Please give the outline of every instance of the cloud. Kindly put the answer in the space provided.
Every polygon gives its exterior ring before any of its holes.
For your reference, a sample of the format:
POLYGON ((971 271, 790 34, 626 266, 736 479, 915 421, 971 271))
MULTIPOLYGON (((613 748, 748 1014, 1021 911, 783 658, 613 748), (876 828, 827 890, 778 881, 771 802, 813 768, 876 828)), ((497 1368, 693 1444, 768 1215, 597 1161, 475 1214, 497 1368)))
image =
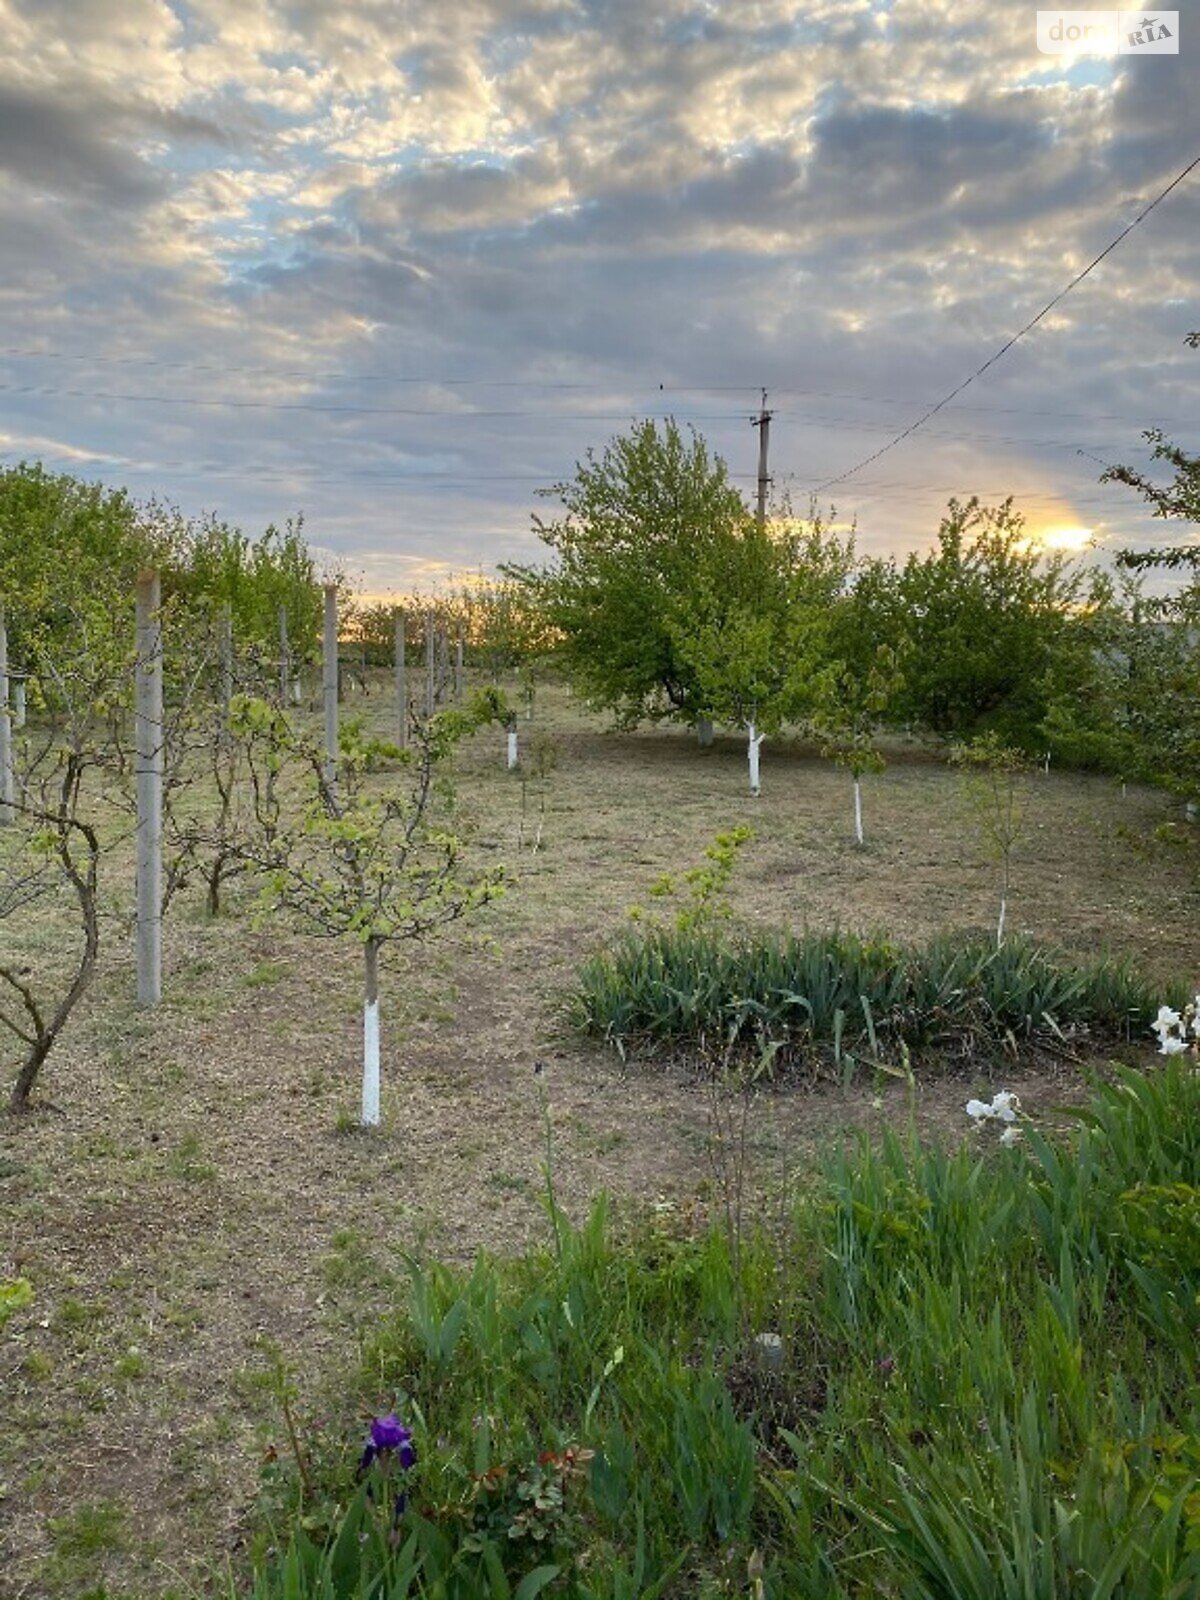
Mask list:
MULTIPOLYGON (((765 384, 776 407, 772 467, 797 496, 861 459, 974 368, 1092 257, 1186 159, 1196 68, 1187 55, 1069 70, 1036 52, 1032 14, 970 0, 712 2, 692 0, 464 0, 452 8, 322 0, 0 0, 8 57, 0 76, 0 345, 40 353, 3 358, 0 398, 7 438, 47 440, 47 453, 256 526, 305 506, 313 534, 369 569, 373 588, 398 575, 536 554, 528 523, 534 493, 637 414, 672 412, 697 422, 751 488, 755 442, 747 420, 765 384)), ((1190 420, 1198 359, 1180 341, 1197 324, 1198 184, 1180 190, 1030 337, 927 431, 838 488, 867 548, 902 548, 930 538, 949 492, 1017 492, 1032 515, 1146 533, 1151 525, 1086 455, 1132 460, 1144 422, 1190 420)))
POLYGON ((31 187, 52 193, 80 196, 109 205, 142 207, 164 191, 166 181, 149 163, 106 133, 104 125, 112 119, 98 112, 98 108, 69 103, 62 98, 9 85, 0 85, 0 167, 31 187))

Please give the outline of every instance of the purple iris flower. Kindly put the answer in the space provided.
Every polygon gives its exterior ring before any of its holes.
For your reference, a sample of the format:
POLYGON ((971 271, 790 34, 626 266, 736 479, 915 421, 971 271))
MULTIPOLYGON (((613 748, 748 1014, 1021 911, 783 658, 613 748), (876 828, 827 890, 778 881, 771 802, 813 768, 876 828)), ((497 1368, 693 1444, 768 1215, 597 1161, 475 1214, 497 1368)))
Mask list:
POLYGON ((409 1469, 415 1465, 416 1457, 411 1431, 404 1427, 393 1413, 372 1420, 369 1437, 360 1462, 360 1473, 366 1472, 379 1456, 394 1455, 402 1469, 409 1469))

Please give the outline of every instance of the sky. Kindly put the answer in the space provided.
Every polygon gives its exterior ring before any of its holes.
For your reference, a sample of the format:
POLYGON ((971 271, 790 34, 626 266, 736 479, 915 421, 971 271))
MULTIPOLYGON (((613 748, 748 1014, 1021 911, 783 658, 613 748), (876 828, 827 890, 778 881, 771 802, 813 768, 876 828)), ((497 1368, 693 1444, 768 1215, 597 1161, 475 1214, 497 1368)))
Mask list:
MULTIPOLYGON (((31 460, 259 530, 302 512, 308 537, 371 594, 399 592, 544 554, 531 522, 554 505, 537 495, 638 417, 671 415, 700 429, 752 497, 758 441, 750 420, 768 390, 773 486, 797 507, 914 421, 1036 313, 1200 151, 1200 4, 1179 13, 1179 55, 1077 59, 1039 54, 1034 7, 977 0, 637 0, 0 0, 0 464, 31 460)), ((1097 483, 1104 462, 1150 465, 1142 429, 1157 423, 1185 447, 1200 448, 1200 355, 1182 342, 1200 323, 1200 169, 1028 336, 928 426, 821 495, 869 555, 929 546, 949 496, 1015 497, 1035 535, 1052 545, 1145 546, 1165 535, 1128 488, 1097 483)))

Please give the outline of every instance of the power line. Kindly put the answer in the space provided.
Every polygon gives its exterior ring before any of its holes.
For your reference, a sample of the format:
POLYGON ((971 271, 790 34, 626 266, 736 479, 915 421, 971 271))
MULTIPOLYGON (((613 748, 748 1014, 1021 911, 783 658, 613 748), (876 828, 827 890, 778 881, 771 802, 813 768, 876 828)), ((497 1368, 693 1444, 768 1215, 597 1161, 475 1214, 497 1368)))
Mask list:
MULTIPOLYGON (((760 386, 695 383, 671 383, 648 379, 637 384, 626 384, 538 379, 495 379, 477 376, 449 376, 317 370, 168 360, 148 357, 120 357, 0 346, 0 359, 35 359, 213 374, 224 377, 234 375, 328 383, 390 384, 410 387, 526 389, 636 395, 655 389, 665 397, 677 394, 737 393, 758 394, 760 386)), ((910 406, 912 396, 779 385, 771 390, 774 394, 892 406, 910 406)), ((1009 415, 1052 416, 1059 419, 1128 422, 1128 414, 1067 411, 1057 407, 998 406, 975 402, 965 410, 1009 415)), ((0 385, 9 392, 59 394, 85 398, 111 398, 107 394, 81 390, 0 385)), ((1150 421, 1171 426, 1200 426, 1198 420, 1158 414, 1150 421)), ((420 410, 423 415, 540 415, 544 413, 518 411, 461 413, 420 410)), ((179 404, 188 403, 191 397, 137 395, 116 397, 179 404)), ((779 418, 808 421, 803 413, 775 411, 779 418)), ((740 420, 740 415, 719 414, 695 420, 740 420)), ((608 414, 587 412, 579 415, 612 421, 608 414)), ((193 403, 215 404, 235 401, 199 400, 193 403)), ((266 407, 273 402, 241 402, 266 407)))
MULTIPOLYGON (((175 477, 184 480, 206 480, 290 485, 298 490, 354 484, 365 487, 403 486, 438 493, 493 484, 547 484, 552 473, 520 473, 406 472, 387 469, 365 469, 346 473, 306 472, 280 467, 252 466, 231 469, 216 463, 153 462, 144 464, 104 459, 91 463, 92 470, 107 470, 125 476, 175 477)), ((1066 498, 1072 507, 1112 507, 1115 501, 1123 498, 1119 489, 1082 497, 1046 490, 1012 491, 1009 486, 990 488, 958 482, 945 484, 915 483, 887 480, 855 484, 852 493, 865 499, 913 501, 951 493, 961 498, 973 494, 984 500, 1012 499, 1029 504, 1059 505, 1066 498)), ((787 473, 786 480, 802 488, 818 482, 787 473)), ((732 479, 755 481, 755 473, 730 473, 732 479)), ((15 462, 18 456, 10 452, 7 456, 15 462)))
MULTIPOLYGON (((199 408, 403 417, 432 420, 445 418, 459 422, 527 419, 560 422, 624 422, 629 421, 742 422, 743 413, 698 413, 691 416, 668 412, 571 412, 522 409, 469 410, 427 407, 389 407, 239 399, 223 397, 168 396, 0 384, 0 392, 35 397, 61 397, 199 408)), ((1051 439, 940 429, 930 430, 925 437, 966 442, 1019 445, 1028 448, 1079 451, 1082 447, 1078 440, 1051 439)), ((775 412, 813 428, 870 433, 885 431, 890 424, 833 416, 775 412)), ((819 492, 851 475, 857 468, 819 485, 819 492)), ((1098 448, 1148 451, 1149 447, 1136 445, 1118 447, 1101 444, 1098 448)), ((860 469, 886 452, 890 445, 865 458, 860 469)))
POLYGON ((1200 165, 1199 154, 1079 273, 1028 322, 1012 336, 985 362, 915 421, 878 450, 844 472, 825 481, 817 492, 823 491, 844 480, 890 451, 913 434, 995 364, 1041 321, 1080 283, 1179 185, 1200 165))
MULTIPOLYGON (((0 384, 0 392, 35 397, 60 397, 189 407, 414 417, 418 418, 491 419, 522 417, 536 418, 561 417, 568 420, 621 422, 631 420, 631 412, 549 412, 545 410, 466 410, 446 408, 377 406, 172 395, 163 395, 64 388, 54 386, 0 384)), ((743 412, 731 413, 703 413, 691 418, 684 416, 684 421, 742 421, 743 412)), ((669 420, 673 414, 668 412, 633 413, 633 420, 669 420)))

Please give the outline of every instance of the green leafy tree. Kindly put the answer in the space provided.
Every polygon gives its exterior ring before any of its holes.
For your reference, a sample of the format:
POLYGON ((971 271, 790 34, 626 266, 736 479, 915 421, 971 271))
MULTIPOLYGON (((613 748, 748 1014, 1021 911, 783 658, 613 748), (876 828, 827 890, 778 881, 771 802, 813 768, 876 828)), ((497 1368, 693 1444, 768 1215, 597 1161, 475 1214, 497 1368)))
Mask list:
POLYGON ((647 718, 675 717, 692 723, 711 714, 693 651, 681 650, 681 642, 693 639, 697 623, 714 625, 697 607, 712 604, 716 575, 723 575, 732 596, 746 590, 739 578, 743 563, 756 568, 763 554, 755 543, 752 520, 723 463, 694 432, 688 439, 672 420, 662 428, 647 420, 610 442, 600 455, 590 450, 572 479, 547 492, 560 498, 565 514, 548 522, 535 517, 536 531, 557 557, 552 567, 506 567, 558 640, 556 656, 582 694, 629 726, 647 718))
POLYGON ((1178 738, 1196 688, 1194 654, 1186 630, 1171 626, 1159 615, 1160 604, 1145 597, 1141 576, 1125 574, 1114 580, 1102 575, 1093 583, 1091 599, 1074 621, 1075 649, 1062 653, 1049 686, 1042 735, 1047 754, 1067 765, 1112 773, 1123 783, 1133 780, 1164 783, 1170 770, 1179 764, 1178 738))
POLYGON ((877 640, 904 652, 905 676, 896 709, 902 720, 925 727, 938 736, 963 740, 992 728, 1019 745, 1035 746, 1046 710, 1047 685, 1057 660, 1070 642, 1082 579, 1064 556, 1039 552, 1010 501, 989 509, 973 499, 965 503, 951 501, 933 552, 911 555, 902 567, 878 563, 862 581, 860 603, 877 640))
POLYGON ((227 605, 231 614, 234 645, 242 664, 240 676, 254 675, 264 687, 278 683, 283 662, 282 614, 286 630, 289 673, 318 657, 323 600, 322 589, 303 532, 302 518, 287 523, 282 530, 271 525, 257 540, 215 518, 182 524, 173 542, 176 553, 173 566, 164 576, 164 595, 180 599, 187 610, 210 614, 227 605))
MULTIPOLYGON (((1112 467, 1102 475, 1101 482, 1121 482, 1135 489, 1148 501, 1157 518, 1200 525, 1200 457, 1169 441, 1161 429, 1149 429, 1143 435, 1153 447, 1153 459, 1165 462, 1174 469, 1174 476, 1168 483, 1160 483, 1138 470, 1122 465, 1112 467)), ((1119 563, 1132 570, 1194 568, 1200 563, 1200 546, 1192 543, 1146 552, 1123 551, 1118 557, 1119 563)), ((1186 342, 1194 349, 1200 349, 1200 331, 1188 335, 1186 342)))
POLYGON ((540 607, 534 604, 528 586, 511 578, 479 579, 461 586, 456 592, 469 658, 496 684, 504 673, 519 671, 526 686, 531 689, 537 676, 544 670, 557 642, 552 629, 540 607))
POLYGON ((713 565, 697 565, 689 607, 672 621, 675 654, 685 665, 708 717, 746 729, 752 756, 752 787, 756 787, 753 757, 758 741, 805 714, 815 703, 830 611, 840 603, 853 562, 853 538, 839 538, 814 508, 804 522, 786 515, 761 528, 748 526, 732 563, 717 549, 713 565))
POLYGON ((107 614, 109 635, 122 641, 132 626, 134 584, 140 570, 153 567, 161 572, 164 600, 178 615, 216 612, 223 604, 231 608, 235 646, 246 661, 255 661, 260 678, 277 682, 280 656, 279 609, 286 609, 294 664, 313 655, 319 636, 321 594, 299 519, 256 540, 212 517, 189 522, 176 508, 154 501, 139 505, 126 493, 27 463, 0 473, 0 589, 8 617, 11 659, 16 670, 28 671, 30 657, 70 645, 74 619, 83 611, 89 615, 90 649, 98 648, 107 614))
POLYGON ((85 483, 66 474, 48 473, 38 464, 24 463, 0 473, 0 594, 4 599, 9 635, 10 661, 15 670, 32 671, 36 660, 51 659, 58 649, 72 655, 75 631, 81 623, 87 630, 89 653, 94 661, 104 638, 124 638, 132 628, 134 584, 140 569, 170 564, 176 553, 178 529, 168 518, 143 514, 125 492, 85 483))
MULTIPOLYGON (((1117 562, 1129 572, 1182 571, 1189 576, 1179 592, 1150 601, 1139 595, 1141 635, 1129 648, 1130 676, 1137 710, 1131 730, 1140 744, 1144 774, 1195 801, 1200 795, 1200 548, 1195 541, 1146 551, 1121 551, 1117 562)), ((1156 517, 1195 526, 1200 524, 1200 457, 1167 440, 1159 429, 1144 434, 1153 446, 1153 458, 1174 468, 1174 477, 1164 484, 1134 469, 1121 465, 1107 470, 1101 481, 1120 481, 1137 490, 1151 506, 1156 517)), ((1200 333, 1192 333, 1186 342, 1200 349, 1200 333)))
POLYGON ((862 812, 862 780, 866 775, 883 771, 887 764, 879 744, 880 731, 902 683, 896 652, 890 645, 879 645, 866 672, 839 659, 825 668, 819 680, 812 725, 820 740, 822 753, 852 775, 854 807, 855 837, 858 847, 865 845, 862 812))

